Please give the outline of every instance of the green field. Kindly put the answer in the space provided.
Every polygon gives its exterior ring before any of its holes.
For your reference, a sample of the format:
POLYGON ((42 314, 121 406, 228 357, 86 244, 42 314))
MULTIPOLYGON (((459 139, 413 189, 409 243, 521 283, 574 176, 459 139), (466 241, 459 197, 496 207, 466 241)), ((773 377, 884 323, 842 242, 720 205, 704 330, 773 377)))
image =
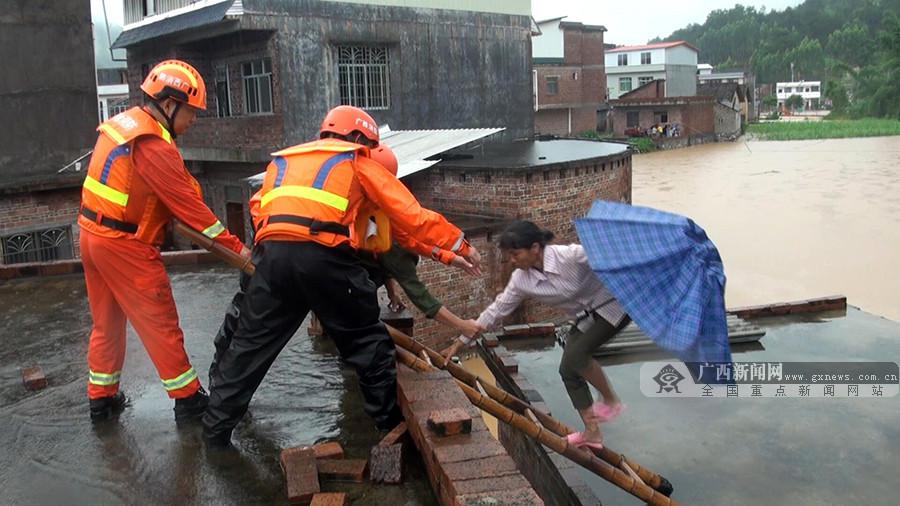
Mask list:
POLYGON ((863 137, 900 135, 900 120, 867 118, 858 120, 831 120, 800 122, 779 122, 752 124, 748 126, 747 133, 753 138, 760 140, 794 140, 863 137))

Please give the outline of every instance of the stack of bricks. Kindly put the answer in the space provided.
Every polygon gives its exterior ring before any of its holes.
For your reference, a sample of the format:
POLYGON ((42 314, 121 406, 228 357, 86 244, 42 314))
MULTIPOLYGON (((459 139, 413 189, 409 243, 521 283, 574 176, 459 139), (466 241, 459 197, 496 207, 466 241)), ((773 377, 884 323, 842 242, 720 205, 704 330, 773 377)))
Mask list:
POLYGON ((515 463, 498 441, 492 437, 481 417, 478 408, 474 407, 449 374, 444 371, 417 373, 404 366, 399 366, 400 404, 407 421, 409 434, 420 451, 434 491, 442 505, 506 504, 527 505, 544 504, 530 484, 517 469, 515 463))
POLYGON ((346 481, 360 483, 364 481, 368 464, 366 460, 356 459, 345 459, 343 449, 338 442, 327 442, 308 447, 298 447, 282 450, 280 458, 281 466, 285 477, 287 498, 291 504, 310 504, 322 506, 343 506, 347 501, 347 494, 341 492, 321 493, 320 481, 346 481))

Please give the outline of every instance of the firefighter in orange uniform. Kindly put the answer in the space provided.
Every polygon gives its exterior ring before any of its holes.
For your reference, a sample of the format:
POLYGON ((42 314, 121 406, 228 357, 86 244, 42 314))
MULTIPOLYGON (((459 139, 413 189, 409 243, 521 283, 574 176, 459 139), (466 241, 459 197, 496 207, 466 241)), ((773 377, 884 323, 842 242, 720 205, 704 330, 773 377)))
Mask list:
POLYGON ((209 400, 186 353, 171 288, 158 248, 163 239, 164 227, 174 217, 238 253, 248 257, 249 252, 237 237, 229 233, 202 200, 199 184, 187 171, 173 140, 190 126, 198 110, 205 110, 206 90, 202 78, 192 66, 177 60, 167 60, 154 67, 140 86, 147 98, 147 106, 131 108, 98 126, 100 132, 83 187, 79 223, 81 230, 80 247, 93 322, 88 354, 90 414, 92 421, 102 421, 124 408, 127 401, 119 386, 126 346, 126 320, 132 323, 156 368, 169 397, 175 399, 175 422, 190 420, 202 414, 209 400))
POLYGON ((396 226, 426 244, 453 251, 477 266, 481 257, 465 240, 461 231, 437 213, 423 208, 397 178, 369 157, 371 148, 377 147, 379 140, 378 126, 368 114, 353 106, 337 106, 327 114, 320 131, 320 139, 274 153, 274 160, 269 164, 260 194, 253 259, 257 271, 250 277, 237 314, 237 327, 227 347, 217 353, 217 365, 210 370, 210 403, 203 418, 205 442, 213 446, 230 445, 231 433, 245 413, 253 395, 276 358, 311 309, 319 317, 328 335, 334 340, 344 362, 356 368, 364 400, 364 408, 382 431, 391 429, 403 419, 398 406, 394 344, 380 320, 375 287, 356 255, 350 229, 362 204, 369 200, 382 209, 396 226))

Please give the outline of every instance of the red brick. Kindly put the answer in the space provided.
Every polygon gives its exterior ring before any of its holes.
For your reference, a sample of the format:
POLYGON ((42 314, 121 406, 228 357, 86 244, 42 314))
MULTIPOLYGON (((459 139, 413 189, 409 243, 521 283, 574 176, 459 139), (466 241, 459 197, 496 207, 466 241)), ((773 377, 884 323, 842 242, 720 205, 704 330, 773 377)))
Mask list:
POLYGON ((465 461, 507 454, 500 443, 487 431, 480 431, 471 433, 452 436, 434 441, 434 458, 443 463, 465 461))
POLYGON ((24 385, 30 390, 40 390, 46 388, 48 381, 40 366, 32 366, 22 370, 24 385))
POLYGON ((447 436, 459 434, 467 434, 471 432, 472 426, 472 417, 464 410, 460 408, 451 408, 451 409, 432 411, 428 418, 429 427, 439 435, 443 436, 447 436))
POLYGON ((401 441, 407 433, 407 426, 406 422, 402 422, 385 436, 379 443, 378 446, 391 446, 403 442, 401 441))
POLYGON ((482 342, 485 347, 492 348, 499 346, 499 340, 496 335, 492 334, 488 334, 483 337, 482 342))
POLYGON ((509 475, 518 473, 517 467, 515 463, 509 455, 500 455, 496 456, 459 462, 444 463, 442 467, 445 478, 449 481, 466 480, 509 475))
POLYGON ((544 503, 533 489, 529 487, 512 490, 494 491, 484 493, 460 495, 455 497, 453 502, 454 506, 481 506, 485 505, 510 506, 516 506, 543 505, 544 503))
POLYGON ((554 333, 556 326, 552 323, 536 323, 532 324, 529 324, 529 331, 531 335, 541 336, 545 335, 549 335, 554 333))
POLYGON ((336 493, 319 493, 314 495, 310 504, 310 506, 343 506, 347 504, 347 494, 342 492, 338 492, 336 493))
POLYGON ((403 448, 403 444, 393 444, 395 445, 385 446, 377 445, 372 448, 370 455, 369 469, 371 481, 378 483, 397 484, 402 483, 402 474, 403 460, 402 456, 403 448))
POLYGON ((339 442, 326 442, 314 445, 312 448, 315 453, 316 459, 344 459, 344 451, 339 442))
POLYGON ((518 373, 518 364, 516 360, 510 355, 506 354, 498 354, 497 357, 502 366, 504 370, 507 374, 518 373))
POLYGON ((285 477, 287 497, 291 504, 305 504, 309 502, 314 494, 320 491, 315 455, 314 451, 308 447, 298 447, 282 450, 280 457, 280 463, 285 477))
POLYGON ((347 481, 360 483, 364 481, 368 462, 361 459, 322 459, 317 462, 319 478, 328 481, 347 481))
POLYGON ((461 495, 476 494, 488 492, 494 493, 504 490, 513 490, 531 487, 528 481, 520 474, 474 479, 470 480, 461 480, 453 482, 453 489, 454 495, 461 495))
POLYGON ((528 335, 530 330, 528 324, 518 324, 516 325, 508 325, 503 327, 503 336, 517 336, 528 335))

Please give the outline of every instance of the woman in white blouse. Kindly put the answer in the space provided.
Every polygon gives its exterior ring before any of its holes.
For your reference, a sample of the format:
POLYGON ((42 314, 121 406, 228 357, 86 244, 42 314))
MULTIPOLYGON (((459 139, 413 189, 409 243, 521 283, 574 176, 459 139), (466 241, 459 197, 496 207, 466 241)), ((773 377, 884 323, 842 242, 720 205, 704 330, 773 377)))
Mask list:
MULTIPOLYGON (((539 228, 531 221, 516 221, 503 232, 499 239, 499 246, 515 268, 505 289, 476 320, 482 330, 493 330, 526 299, 536 300, 566 312, 575 319, 576 324, 566 342, 559 369, 563 382, 574 406, 584 422, 585 431, 568 435, 570 443, 580 446, 602 447, 602 435, 599 424, 614 419, 623 411, 624 406, 612 388, 599 363, 593 359, 593 351, 608 341, 631 321, 618 302, 591 270, 583 247, 577 244, 557 245, 547 244, 553 239, 553 233, 539 228), (602 395, 603 401, 594 403, 588 384, 593 385, 602 395)), ((443 352, 448 358, 456 354, 466 344, 472 345, 474 341, 461 337, 443 352)))

